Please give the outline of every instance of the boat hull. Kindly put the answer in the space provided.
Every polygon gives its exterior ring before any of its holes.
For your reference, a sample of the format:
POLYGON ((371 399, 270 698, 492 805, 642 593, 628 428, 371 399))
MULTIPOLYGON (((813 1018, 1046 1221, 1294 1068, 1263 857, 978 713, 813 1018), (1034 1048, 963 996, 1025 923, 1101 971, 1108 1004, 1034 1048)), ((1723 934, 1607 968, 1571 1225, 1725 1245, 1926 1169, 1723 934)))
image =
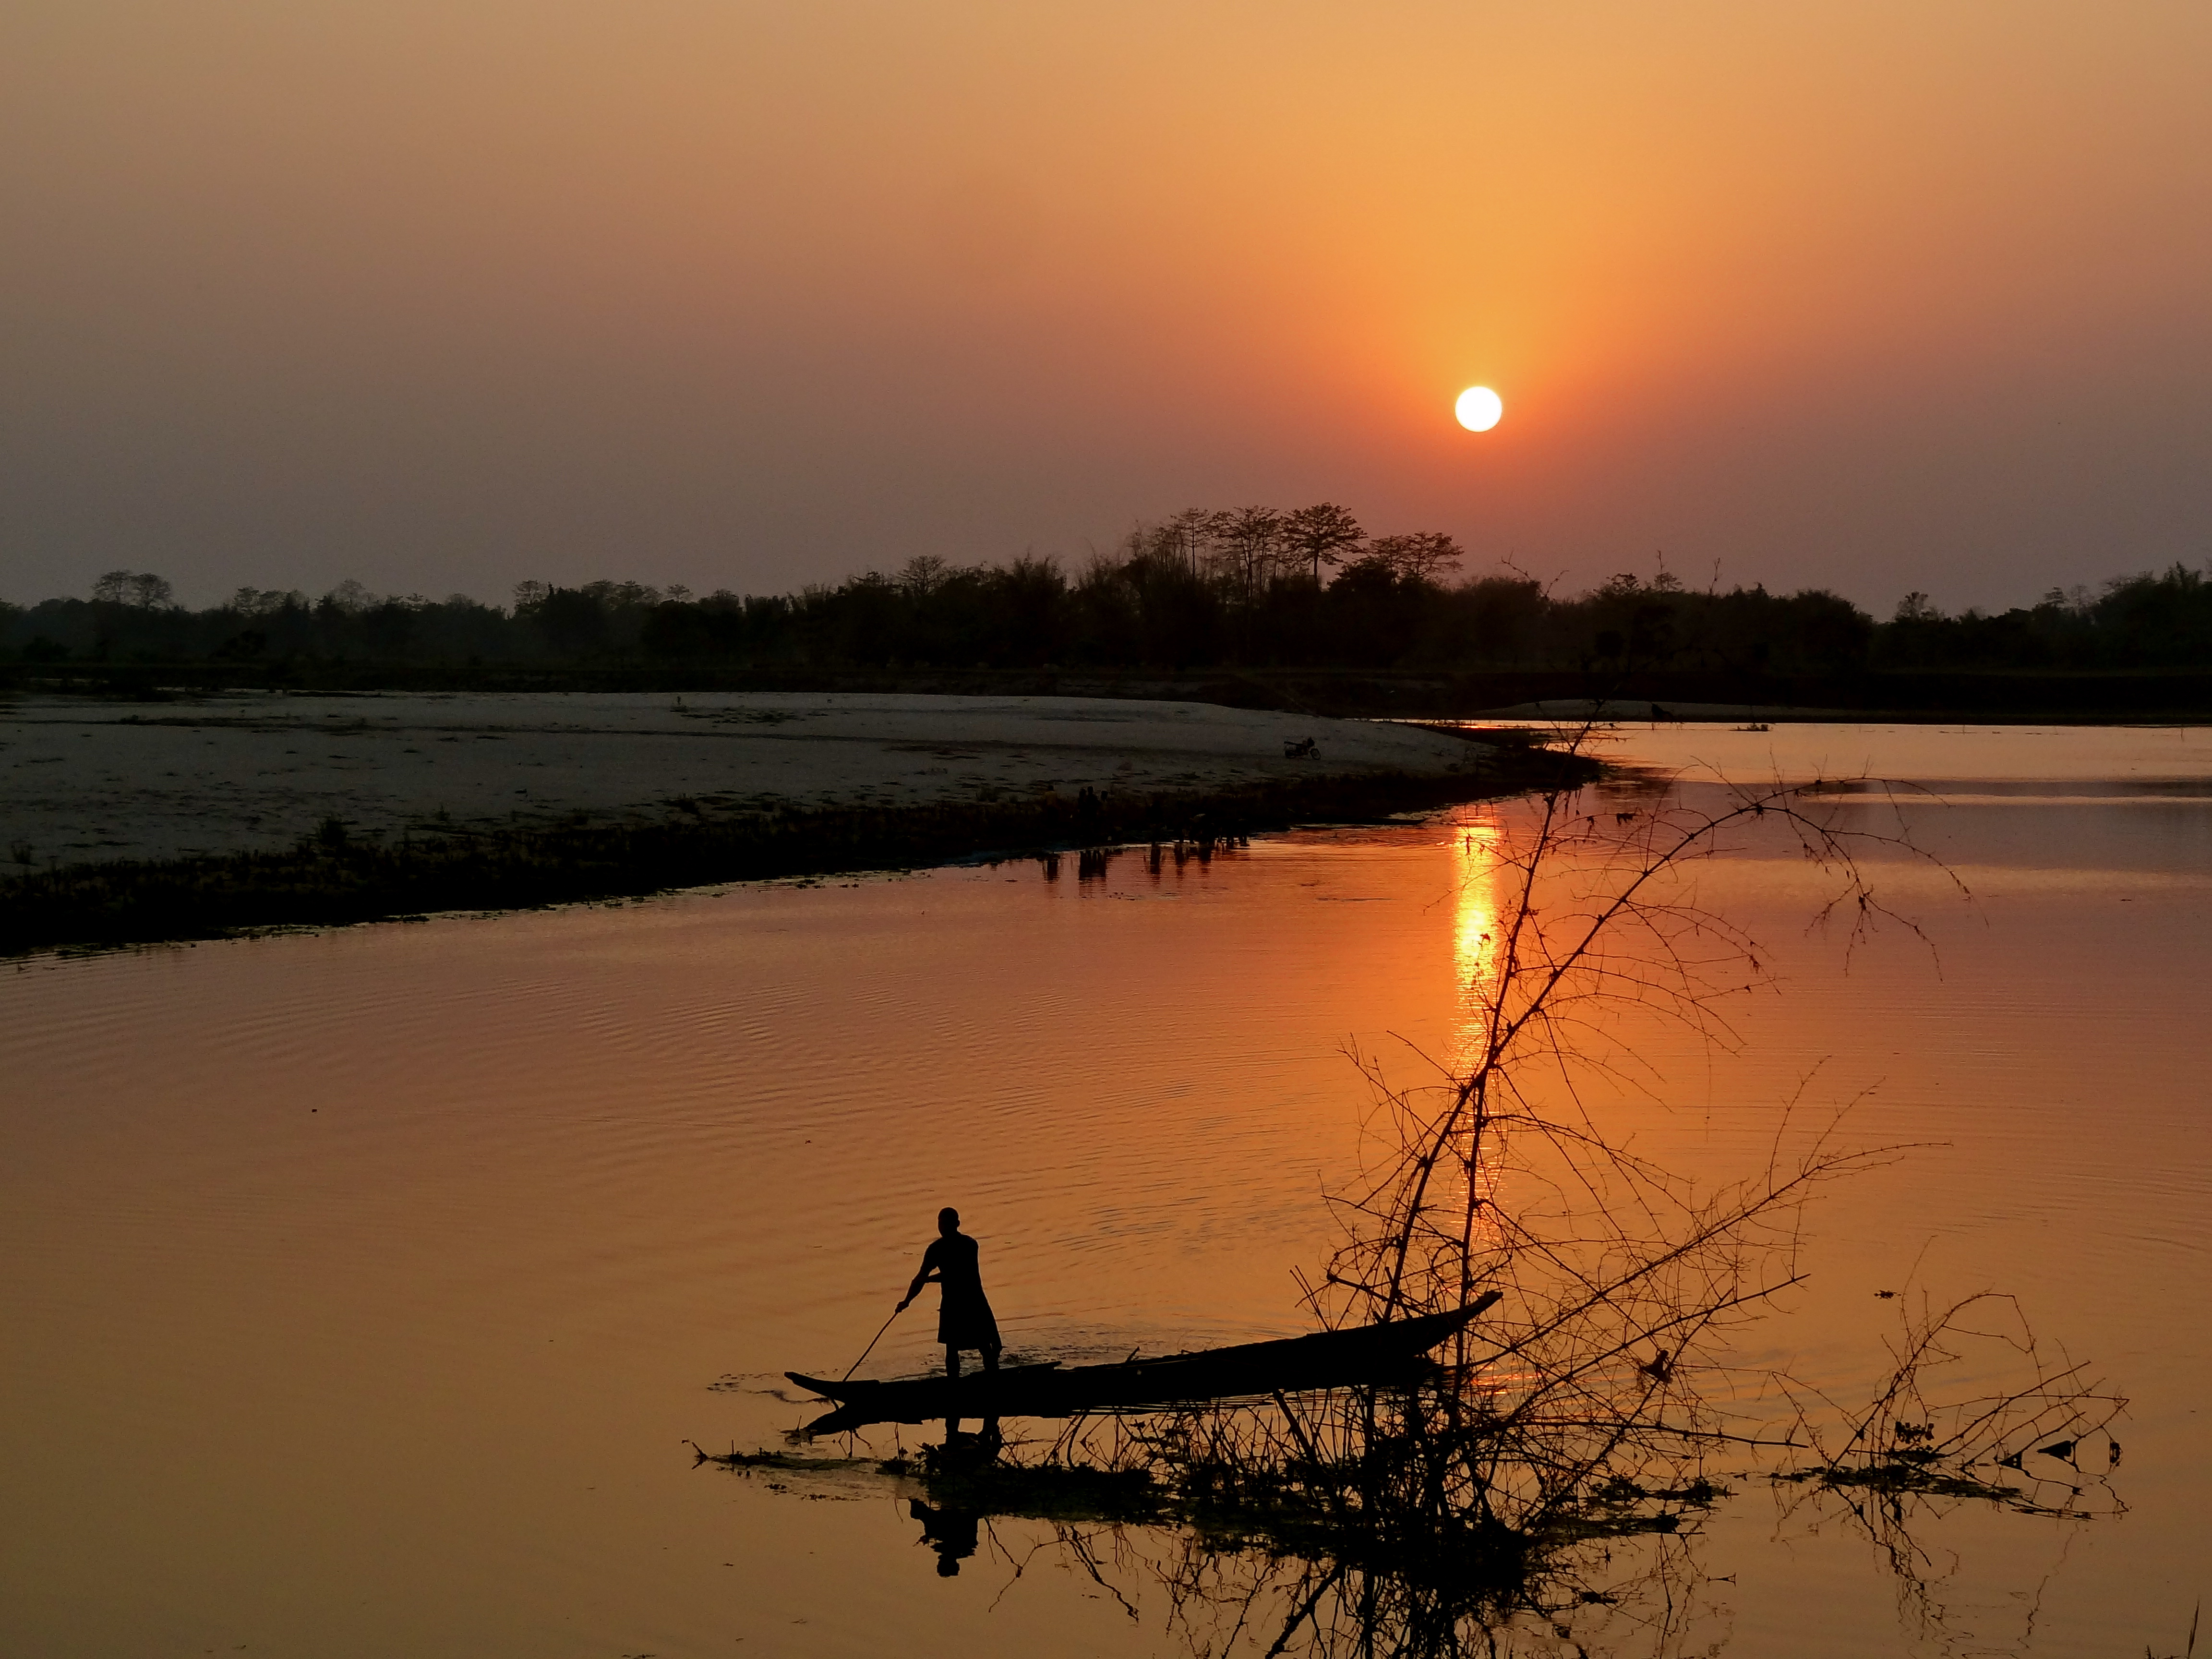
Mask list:
POLYGON ((1091 1366, 1027 1365, 948 1377, 833 1382, 793 1371, 790 1380, 836 1403, 836 1409, 809 1424, 805 1432, 818 1436, 881 1423, 917 1424, 937 1419, 1060 1417, 1410 1379, 1426 1368, 1425 1354, 1456 1334, 1499 1298, 1494 1291, 1462 1310, 1232 1347, 1091 1366))

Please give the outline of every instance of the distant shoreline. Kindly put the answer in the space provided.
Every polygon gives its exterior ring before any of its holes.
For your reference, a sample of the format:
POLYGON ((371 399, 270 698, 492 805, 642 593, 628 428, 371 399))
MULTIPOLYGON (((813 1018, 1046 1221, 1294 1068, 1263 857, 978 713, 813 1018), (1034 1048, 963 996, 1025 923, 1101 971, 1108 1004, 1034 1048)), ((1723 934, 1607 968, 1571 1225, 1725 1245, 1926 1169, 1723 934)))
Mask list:
POLYGON ((896 696, 1071 696, 1116 700, 1167 700, 1316 716, 1446 720, 1480 718, 1534 718, 1596 702, 1703 720, 2062 724, 2200 723, 2212 720, 2212 670, 1884 670, 1829 675, 1650 669, 1625 672, 1538 669, 1395 671, 1278 668, 837 669, 632 661, 580 664, 301 659, 262 663, 158 662, 0 665, 0 693, 149 700, 244 690, 328 695, 398 692, 449 694, 858 694, 896 696))

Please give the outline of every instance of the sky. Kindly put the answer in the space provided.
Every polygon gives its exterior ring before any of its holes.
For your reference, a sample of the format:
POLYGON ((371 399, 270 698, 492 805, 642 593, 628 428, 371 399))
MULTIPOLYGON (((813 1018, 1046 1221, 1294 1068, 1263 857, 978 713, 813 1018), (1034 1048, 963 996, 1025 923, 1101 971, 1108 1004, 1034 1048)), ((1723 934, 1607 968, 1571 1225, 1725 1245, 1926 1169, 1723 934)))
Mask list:
POLYGON ((2212 16, 2201 0, 1775 5, 1770 0, 1161 3, 682 0, 14 0, 0 10, 0 598, 82 593, 104 569, 152 569, 196 605, 246 586, 503 597, 521 579, 779 591, 932 554, 965 563, 1051 553, 1073 566, 1180 507, 1340 501, 1373 531, 1447 530, 1480 575, 1508 562, 1571 592, 1620 571, 1838 591, 1884 616, 1911 589, 1949 609, 2031 603, 2047 588, 2212 557, 2212 16), (1504 420, 1482 435, 1455 426, 1453 398, 1479 382, 1503 396, 1504 420))

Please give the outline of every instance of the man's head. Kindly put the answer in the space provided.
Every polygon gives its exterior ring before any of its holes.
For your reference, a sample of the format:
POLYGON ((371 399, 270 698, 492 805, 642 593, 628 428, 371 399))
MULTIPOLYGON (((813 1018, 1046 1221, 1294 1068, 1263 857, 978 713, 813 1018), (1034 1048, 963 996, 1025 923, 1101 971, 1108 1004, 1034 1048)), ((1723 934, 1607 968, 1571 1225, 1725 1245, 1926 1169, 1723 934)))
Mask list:
POLYGON ((947 1206, 939 1211, 938 1224, 941 1236, 950 1237, 957 1231, 960 1219, 958 1212, 954 1207, 947 1206))

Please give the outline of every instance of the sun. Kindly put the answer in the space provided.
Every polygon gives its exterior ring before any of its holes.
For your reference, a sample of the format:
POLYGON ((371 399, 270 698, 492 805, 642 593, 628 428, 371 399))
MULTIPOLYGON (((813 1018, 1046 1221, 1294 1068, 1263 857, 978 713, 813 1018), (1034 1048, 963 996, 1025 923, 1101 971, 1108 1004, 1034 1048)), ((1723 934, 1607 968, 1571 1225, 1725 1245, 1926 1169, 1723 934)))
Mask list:
POLYGON ((1484 432, 1494 428, 1502 417, 1503 404, 1498 394, 1488 387, 1477 386, 1466 389, 1459 396, 1454 407, 1459 424, 1471 431, 1484 432))

